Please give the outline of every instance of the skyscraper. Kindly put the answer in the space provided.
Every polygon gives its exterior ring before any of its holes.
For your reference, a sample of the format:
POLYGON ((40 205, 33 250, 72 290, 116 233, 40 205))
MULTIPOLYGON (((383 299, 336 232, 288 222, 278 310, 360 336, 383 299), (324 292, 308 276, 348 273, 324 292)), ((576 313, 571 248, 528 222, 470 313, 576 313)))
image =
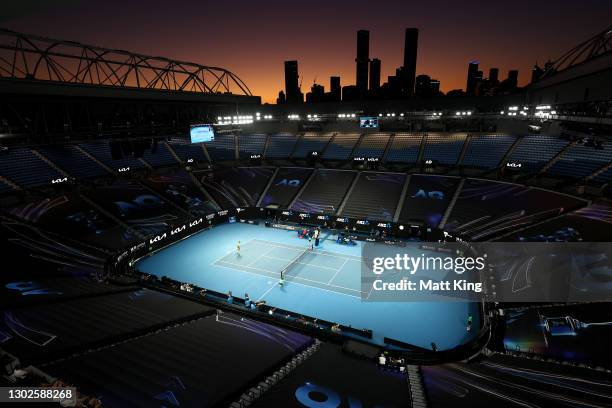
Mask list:
POLYGON ((331 99, 335 101, 340 101, 341 99, 341 88, 340 77, 338 76, 331 76, 330 79, 330 89, 331 99))
POLYGON ((362 98, 365 94, 368 86, 368 75, 369 53, 369 31, 365 30, 359 30, 357 33, 357 46, 356 67, 356 86, 362 98))
POLYGON ((402 93, 408 96, 412 96, 414 93, 417 57, 418 39, 418 28, 407 28, 405 32, 404 58, 401 82, 402 93))
POLYGON ((479 70, 478 69, 478 65, 479 65, 478 61, 471 61, 468 66, 467 80, 466 87, 466 94, 469 96, 475 96, 476 90, 478 83, 477 79, 479 70))
POLYGON ((519 71, 517 70, 510 70, 508 73, 508 78, 507 78, 509 89, 513 89, 517 88, 518 84, 518 75, 519 71))
POLYGON ((298 77, 299 79, 298 70, 298 62, 294 60, 290 61, 284 61, 285 75, 285 89, 286 101, 289 103, 299 103, 303 102, 303 96, 300 90, 299 86, 298 77))
POLYGON ((488 80, 493 84, 497 84, 499 81, 499 69, 497 68, 490 68, 489 73, 488 80))
POLYGON ((370 63, 370 69, 369 90, 372 91, 376 90, 380 87, 381 71, 381 60, 377 58, 373 58, 370 63))

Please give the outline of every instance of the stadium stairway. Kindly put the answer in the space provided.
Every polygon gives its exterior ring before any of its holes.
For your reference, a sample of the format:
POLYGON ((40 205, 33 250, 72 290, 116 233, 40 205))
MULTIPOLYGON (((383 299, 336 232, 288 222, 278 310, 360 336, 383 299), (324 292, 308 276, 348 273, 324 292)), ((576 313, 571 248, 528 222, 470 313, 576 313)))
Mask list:
POLYGON ((549 160, 539 172, 540 174, 545 173, 557 162, 561 159, 564 154, 576 143, 572 142, 568 144, 549 160))
POLYGON ((293 357, 291 360, 256 385, 252 387, 241 395, 239 399, 238 399, 230 405, 230 408, 245 408, 251 405, 275 385, 277 384, 320 349, 322 342, 316 338, 314 343, 306 349, 293 357))
POLYGON ((420 366, 412 365, 408 365, 407 368, 408 378, 408 382, 410 390, 410 395, 413 408, 427 408, 428 405, 425 390, 423 378, 421 371, 420 366))
POLYGON ((344 200, 338 211, 338 215, 348 216, 348 217, 381 221, 392 221, 394 217, 406 177, 405 174, 395 173, 361 172, 355 179, 344 200))
POLYGON ((335 213, 341 204, 350 186, 356 177, 356 173, 352 171, 342 170, 338 170, 318 169, 309 180, 290 207, 294 210, 319 213, 335 213))
MULTIPOLYGON (((21 187, 5 177, 0 175, 0 182, 4 183, 7 186, 13 189, 18 191, 23 189, 21 187)), ((4 189, 3 189, 3 191, 8 191, 4 189)))
POLYGON ((96 163, 100 166, 105 169, 110 173, 112 174, 116 174, 116 172, 94 156, 80 146, 78 145, 74 145, 77 151, 78 151, 85 156, 96 163))
POLYGON ((35 149, 31 149, 32 153, 36 156, 41 160, 48 164, 48 165, 54 169, 59 173, 63 175, 63 177, 70 177, 70 175, 60 168, 54 163, 39 151, 35 149))

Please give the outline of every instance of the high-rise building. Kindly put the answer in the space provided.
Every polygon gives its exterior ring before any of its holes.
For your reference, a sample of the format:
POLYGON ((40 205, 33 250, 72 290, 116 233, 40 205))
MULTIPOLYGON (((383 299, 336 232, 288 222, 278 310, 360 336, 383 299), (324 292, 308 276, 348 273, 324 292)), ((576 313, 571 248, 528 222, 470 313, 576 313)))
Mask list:
POLYGON ((430 97, 439 95, 440 83, 438 80, 434 79, 427 75, 424 74, 416 76, 415 81, 415 95, 419 97, 430 97))
POLYGON ((414 93, 417 58, 418 38, 418 28, 407 28, 405 32, 404 57, 402 75, 401 81, 402 93, 407 96, 412 96, 414 93))
POLYGON ((369 91, 373 91, 380 88, 381 70, 381 60, 377 58, 373 58, 370 63, 370 68, 369 91))
POLYGON ((476 90, 478 83, 478 65, 479 65, 478 61, 471 61, 468 66, 467 78, 466 89, 466 94, 469 96, 475 96, 476 90))
POLYGON ((514 89, 518 87, 518 77, 519 71, 517 70, 510 70, 508 73, 508 78, 507 78, 509 89, 514 89))
POLYGON ((314 103, 323 101, 325 95, 324 86, 314 83, 311 88, 311 92, 307 93, 306 98, 306 102, 310 103, 314 103))
POLYGON ((298 71, 298 62, 294 60, 290 61, 285 61, 284 65, 285 71, 285 91, 286 101, 290 103, 299 103, 303 102, 303 96, 300 89, 298 79, 299 78, 298 71))
POLYGON ((365 30, 359 30, 357 33, 357 46, 356 67, 356 86, 362 98, 365 94, 368 86, 368 75, 369 53, 369 31, 365 30))
POLYGON ((488 80, 493 84, 497 84, 499 81, 499 69, 497 68, 490 68, 489 73, 488 80))
POLYGON ((331 76, 330 79, 330 88, 331 100, 336 101, 340 101, 341 99, 341 88, 340 77, 338 76, 331 76))

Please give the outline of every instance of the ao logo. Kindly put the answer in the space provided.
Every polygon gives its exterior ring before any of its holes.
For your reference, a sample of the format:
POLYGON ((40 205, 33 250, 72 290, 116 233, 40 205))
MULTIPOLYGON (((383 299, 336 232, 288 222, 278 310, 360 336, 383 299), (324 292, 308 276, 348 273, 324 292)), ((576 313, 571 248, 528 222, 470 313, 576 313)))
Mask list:
POLYGON ((411 197, 416 198, 426 198, 442 200, 444 199, 444 193, 440 191, 431 191, 427 192, 423 189, 419 189, 416 194, 415 194, 411 197))
POLYGON ((281 180, 275 185, 278 186, 286 186, 297 187, 300 185, 301 181, 298 179, 286 179, 286 178, 281 180))
MULTIPOLYGON (((305 407, 310 408, 338 408, 344 406, 341 396, 333 390, 313 383, 307 382, 296 390, 295 395, 296 399, 305 407)), ((347 396, 346 401, 348 408, 364 408, 363 403, 358 399, 351 396, 347 396)), ((378 405, 373 408, 383 408, 382 406, 378 405)))

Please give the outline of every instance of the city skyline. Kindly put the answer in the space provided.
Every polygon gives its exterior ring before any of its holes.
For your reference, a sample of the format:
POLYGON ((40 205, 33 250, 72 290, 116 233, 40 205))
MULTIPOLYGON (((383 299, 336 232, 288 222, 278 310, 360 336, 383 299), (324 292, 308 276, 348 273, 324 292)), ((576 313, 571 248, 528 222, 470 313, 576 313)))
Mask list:
POLYGON ((341 76, 341 86, 355 85, 355 32, 362 28, 370 32, 369 59, 381 59, 381 83, 402 64, 405 27, 419 28, 419 43, 416 75, 426 74, 440 81, 441 91, 465 88, 466 68, 469 61, 478 60, 485 74, 492 67, 500 68, 499 77, 506 78, 509 70, 519 70, 519 85, 526 85, 531 79, 531 69, 537 61, 541 66, 550 58, 554 59, 607 25, 612 6, 604 1, 588 0, 578 5, 568 1, 533 4, 520 0, 500 13, 483 1, 461 4, 445 1, 429 6, 405 4, 401 2, 382 2, 375 8, 366 7, 367 3, 339 1, 332 6, 320 1, 310 1, 308 10, 300 10, 298 6, 283 7, 280 2, 274 1, 256 5, 238 1, 237 5, 209 4, 192 1, 178 1, 173 8, 164 8, 165 3, 155 1, 125 4, 111 0, 101 9, 90 3, 75 1, 54 2, 54 7, 42 8, 35 2, 9 3, 0 17, 0 26, 18 31, 162 56, 227 68, 242 78, 255 94, 262 97, 262 102, 274 103, 280 89, 284 88, 283 61, 295 60, 299 61, 302 92, 307 93, 315 80, 329 91, 329 76, 341 76))

